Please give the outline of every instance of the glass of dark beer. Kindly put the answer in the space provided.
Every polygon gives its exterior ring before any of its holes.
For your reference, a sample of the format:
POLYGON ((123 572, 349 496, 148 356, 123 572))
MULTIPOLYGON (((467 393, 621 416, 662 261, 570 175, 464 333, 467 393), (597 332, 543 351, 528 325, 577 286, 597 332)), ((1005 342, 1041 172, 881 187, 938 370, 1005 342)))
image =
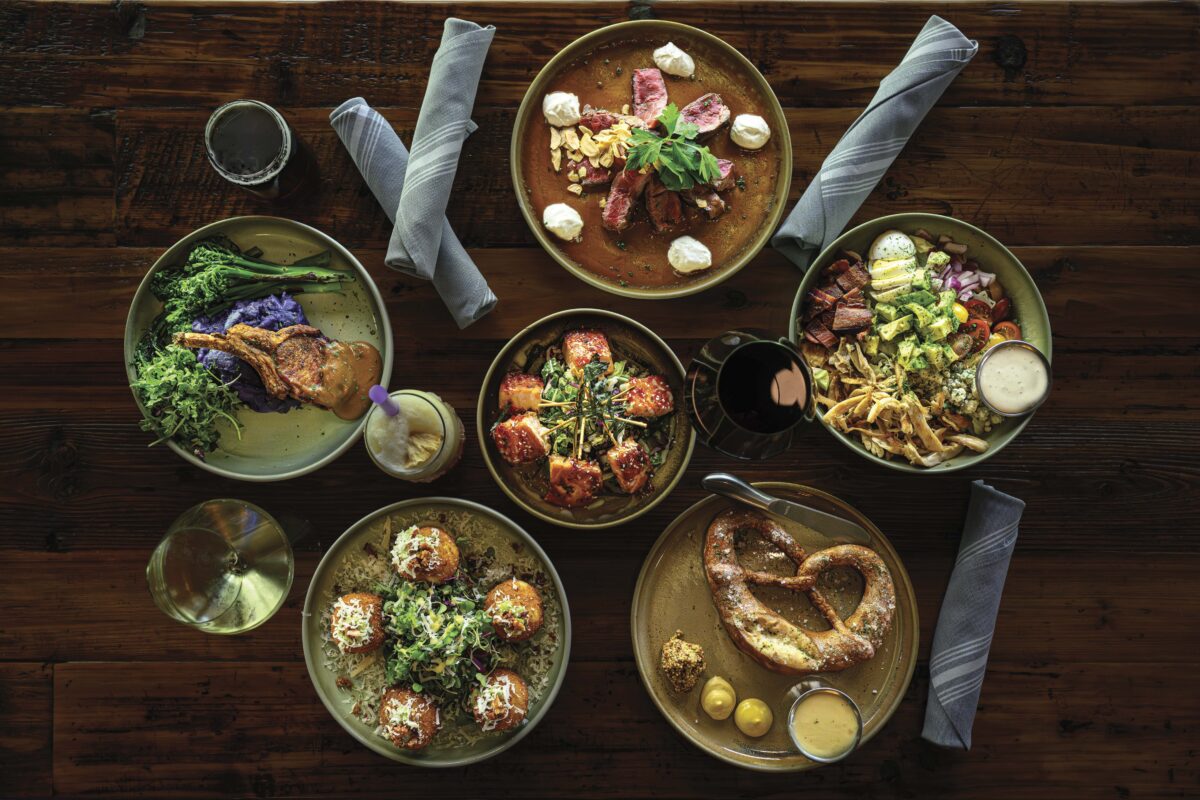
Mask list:
POLYGON ((307 147, 279 112, 265 103, 243 99, 226 103, 215 110, 208 120, 205 130, 205 145, 208 158, 213 167, 224 179, 261 197, 273 200, 285 200, 296 194, 301 188, 315 183, 315 162, 307 147))

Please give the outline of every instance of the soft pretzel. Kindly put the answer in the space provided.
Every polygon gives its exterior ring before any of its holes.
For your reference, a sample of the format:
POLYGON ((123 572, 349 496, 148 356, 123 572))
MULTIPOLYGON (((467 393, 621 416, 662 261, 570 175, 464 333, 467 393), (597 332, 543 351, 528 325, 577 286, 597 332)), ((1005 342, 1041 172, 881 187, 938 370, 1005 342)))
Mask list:
POLYGON ((779 524, 755 511, 732 509, 717 516, 707 531, 703 555, 706 573, 714 603, 727 631, 737 647, 771 671, 794 675, 842 670, 873 657, 890 625, 895 605, 895 592, 891 575, 881 558, 871 549, 855 545, 838 545, 808 555, 779 524), (831 629, 823 631, 806 630, 792 623, 759 601, 750 590, 751 585, 774 586, 806 593, 815 608, 828 619, 831 629), (798 564, 795 576, 781 576, 744 569, 739 562, 735 548, 736 532, 753 529, 798 564), (858 607, 843 621, 815 585, 822 571, 838 566, 852 567, 862 574, 866 583, 858 607))

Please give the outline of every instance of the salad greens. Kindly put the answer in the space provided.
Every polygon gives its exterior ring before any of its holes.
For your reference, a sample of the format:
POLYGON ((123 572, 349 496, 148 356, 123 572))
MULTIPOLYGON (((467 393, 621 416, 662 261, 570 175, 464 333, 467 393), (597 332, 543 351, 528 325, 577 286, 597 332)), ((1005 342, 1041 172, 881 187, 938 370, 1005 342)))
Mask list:
POLYGON ((149 412, 141 422, 141 429, 154 433, 157 438, 152 444, 157 444, 172 438, 188 448, 199 457, 216 447, 219 437, 217 425, 222 419, 228 421, 240 435, 240 424, 234 415, 240 402, 234 391, 211 372, 199 365, 195 353, 183 347, 169 345, 137 359, 137 378, 131 385, 149 412))
POLYGON ((696 124, 682 121, 678 107, 672 102, 666 106, 658 118, 664 132, 662 136, 643 128, 633 128, 627 153, 626 170, 638 170, 646 166, 652 166, 657 170, 658 176, 669 191, 687 190, 698 184, 711 183, 719 180, 721 176, 717 160, 707 147, 694 142, 700 130, 696 124))

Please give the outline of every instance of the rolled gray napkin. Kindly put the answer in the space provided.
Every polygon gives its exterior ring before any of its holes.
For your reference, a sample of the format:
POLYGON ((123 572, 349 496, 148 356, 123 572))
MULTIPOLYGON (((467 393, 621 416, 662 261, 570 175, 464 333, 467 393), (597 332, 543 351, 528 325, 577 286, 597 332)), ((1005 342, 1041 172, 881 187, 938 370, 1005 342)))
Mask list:
POLYGON ((941 746, 962 749, 970 749, 972 727, 985 674, 989 650, 1008 567, 1018 534, 1018 525, 1026 503, 980 482, 974 482, 958 555, 937 621, 930 658, 930 687, 922 738, 941 746))
POLYGON ((388 260, 420 277, 432 279, 443 238, 442 225, 474 103, 484 61, 495 33, 494 26, 482 27, 466 20, 447 18, 441 43, 432 61, 429 77, 413 138, 406 180, 400 196, 388 252, 388 260))
MULTIPOLYGON (((409 155, 403 143, 387 121, 360 97, 347 100, 331 113, 330 121, 377 200, 393 222, 405 182, 409 155)), ((460 328, 465 328, 490 312, 497 302, 496 297, 454 233, 443 212, 439 218, 441 240, 431 281, 460 328)), ((467 120, 467 133, 474 131, 474 124, 467 120)), ((388 251, 387 264, 396 269, 388 251)))
POLYGON ((772 239, 772 246, 804 270, 814 257, 837 238, 943 92, 979 50, 976 41, 965 38, 956 27, 937 16, 931 17, 898 66, 881 81, 877 94, 836 145, 788 217, 772 239))

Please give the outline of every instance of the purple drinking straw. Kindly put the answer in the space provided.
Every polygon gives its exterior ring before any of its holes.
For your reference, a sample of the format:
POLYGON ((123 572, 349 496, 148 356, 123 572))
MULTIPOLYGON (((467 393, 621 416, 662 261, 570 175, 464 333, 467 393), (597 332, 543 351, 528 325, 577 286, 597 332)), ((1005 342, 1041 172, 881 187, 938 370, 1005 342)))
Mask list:
POLYGON ((381 385, 373 385, 369 391, 368 395, 371 401, 377 404, 386 415, 390 417, 396 416, 400 410, 397 404, 392 401, 386 388, 381 385))

